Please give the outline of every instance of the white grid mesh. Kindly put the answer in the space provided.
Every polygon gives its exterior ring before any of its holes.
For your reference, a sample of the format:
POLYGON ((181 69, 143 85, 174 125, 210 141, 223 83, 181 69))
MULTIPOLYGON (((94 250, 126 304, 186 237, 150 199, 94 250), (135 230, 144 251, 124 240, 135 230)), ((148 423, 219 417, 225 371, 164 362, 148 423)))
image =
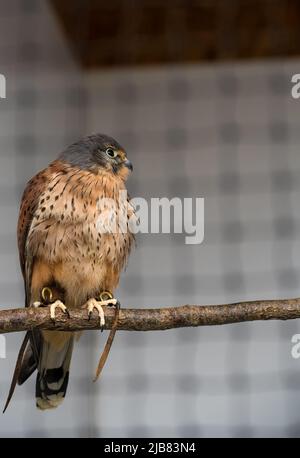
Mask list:
MULTIPOLYGON (((96 72, 84 77, 74 63, 49 11, 38 1, 1 1, 0 54, 0 72, 7 76, 8 99, 0 102, 0 204, 2 215, 0 229, 0 280, 1 302, 4 307, 22 305, 23 293, 16 248, 15 231, 20 193, 27 179, 56 156, 61 149, 84 133, 100 131, 114 136, 126 147, 136 169, 128 185, 132 195, 146 197, 206 197, 205 242, 199 246, 186 246, 182 235, 147 235, 138 237, 138 248, 131 258, 127 272, 123 275, 119 296, 123 305, 136 307, 174 305, 186 303, 221 303, 242 300, 299 296, 299 190, 300 155, 299 102, 290 98, 291 75, 299 72, 299 61, 210 66, 172 67, 134 71, 96 72)), ((258 323, 152 333, 118 333, 111 355, 100 382, 95 386, 91 381, 103 339, 95 332, 84 336, 76 348, 67 399, 58 411, 41 414, 34 407, 34 379, 18 389, 10 409, 0 420, 0 436, 218 436, 286 436, 299 435, 299 363, 290 357, 292 334, 299 332, 298 321, 284 323, 258 323)), ((0 361, 0 395, 4 402, 21 336, 12 335, 7 338, 8 358, 0 361)))

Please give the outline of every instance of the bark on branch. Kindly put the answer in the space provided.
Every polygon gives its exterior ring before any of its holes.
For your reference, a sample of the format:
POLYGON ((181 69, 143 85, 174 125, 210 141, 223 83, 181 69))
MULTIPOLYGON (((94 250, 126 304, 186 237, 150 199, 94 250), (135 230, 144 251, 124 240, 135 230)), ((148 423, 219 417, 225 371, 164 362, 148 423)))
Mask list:
MULTIPOLYGON (((295 299, 267 300, 221 305, 212 305, 204 306, 192 305, 155 309, 121 309, 117 329, 129 331, 156 331, 184 327, 206 326, 263 320, 286 320, 300 318, 300 298, 295 299)), ((0 334, 5 333, 24 331, 36 328, 47 330, 55 330, 74 331, 99 329, 99 320, 95 312, 89 321, 86 310, 70 310, 70 317, 58 311, 55 323, 51 320, 49 310, 46 306, 38 309, 32 308, 12 309, 0 311, 0 334)), ((106 321, 105 329, 111 329, 114 320, 115 310, 108 307, 105 311, 106 321)))

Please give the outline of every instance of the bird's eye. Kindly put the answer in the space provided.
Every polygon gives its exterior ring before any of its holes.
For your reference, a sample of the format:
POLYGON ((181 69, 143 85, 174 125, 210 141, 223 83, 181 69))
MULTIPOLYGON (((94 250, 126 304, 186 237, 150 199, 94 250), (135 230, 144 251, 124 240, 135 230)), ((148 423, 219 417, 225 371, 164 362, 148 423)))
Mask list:
POLYGON ((106 153, 109 157, 114 158, 118 157, 117 156, 117 152, 113 149, 111 148, 107 148, 109 149, 106 149, 106 153))

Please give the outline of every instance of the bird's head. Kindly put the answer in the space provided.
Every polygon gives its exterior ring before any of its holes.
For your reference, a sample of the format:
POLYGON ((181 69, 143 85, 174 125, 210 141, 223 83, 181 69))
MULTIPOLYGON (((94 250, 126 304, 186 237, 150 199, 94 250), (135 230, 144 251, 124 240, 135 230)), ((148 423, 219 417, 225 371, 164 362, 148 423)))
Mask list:
POLYGON ((82 139, 70 146, 59 156, 59 159, 75 167, 90 171, 96 174, 104 170, 120 176, 122 179, 126 180, 128 176, 129 172, 133 170, 132 164, 128 159, 124 148, 114 139, 108 136, 100 134, 95 134, 82 139))

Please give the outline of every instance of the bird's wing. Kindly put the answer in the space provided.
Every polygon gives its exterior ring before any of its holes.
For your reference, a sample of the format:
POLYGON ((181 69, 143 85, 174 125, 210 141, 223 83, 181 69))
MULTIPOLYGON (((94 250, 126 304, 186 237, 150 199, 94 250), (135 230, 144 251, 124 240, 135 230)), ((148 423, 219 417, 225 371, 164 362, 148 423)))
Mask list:
MULTIPOLYGON (((47 174, 43 170, 28 182, 23 195, 20 209, 17 232, 18 240, 19 255, 22 273, 24 278, 25 292, 25 305, 27 308, 30 304, 31 279, 33 263, 33 259, 27 249, 27 238, 34 215, 38 204, 39 198, 47 185, 47 174)), ((38 362, 39 345, 41 338, 40 331, 27 331, 19 352, 11 384, 7 400, 5 405, 4 412, 7 408, 12 397, 17 383, 21 384, 25 382, 36 369, 38 362)))
POLYGON ((33 260, 29 250, 27 250, 27 238, 34 215, 38 205, 39 198, 45 189, 48 181, 46 171, 44 170, 31 179, 27 185, 23 195, 20 209, 17 232, 18 236, 18 243, 20 263, 24 279, 26 299, 25 305, 27 308, 30 304, 30 291, 33 260))

